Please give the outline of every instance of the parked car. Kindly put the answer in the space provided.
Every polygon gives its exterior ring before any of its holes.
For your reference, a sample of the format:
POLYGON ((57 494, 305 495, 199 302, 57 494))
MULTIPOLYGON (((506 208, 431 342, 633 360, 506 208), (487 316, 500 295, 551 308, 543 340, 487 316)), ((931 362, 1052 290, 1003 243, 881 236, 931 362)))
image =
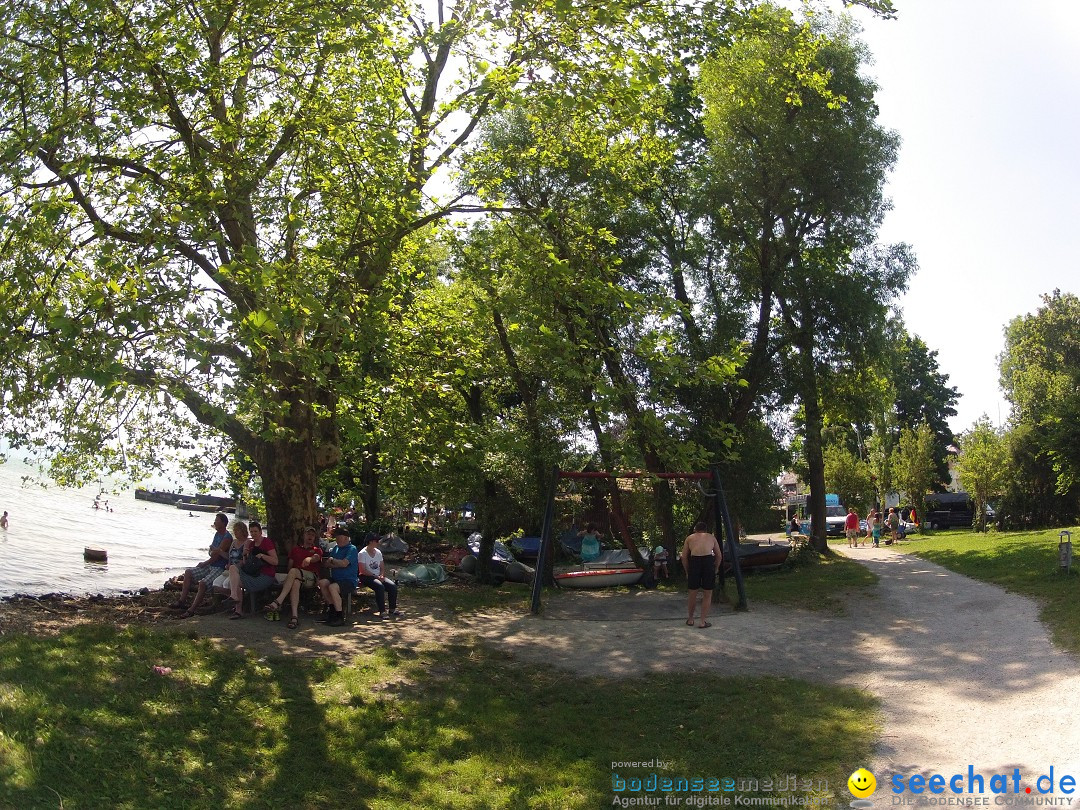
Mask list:
MULTIPOLYGON (((847 511, 843 506, 826 505, 826 532, 827 536, 838 536, 843 537, 845 534, 845 526, 847 511)), ((801 522, 802 533, 809 535, 812 531, 812 525, 808 518, 801 522)))
MULTIPOLYGON (((973 524, 975 512, 975 505, 967 493, 940 493, 926 497, 926 508, 923 521, 932 529, 959 528, 970 528, 973 524)), ((992 513, 988 510, 988 516, 992 513)))
POLYGON ((844 536, 847 511, 843 506, 826 506, 826 534, 829 536, 844 536))

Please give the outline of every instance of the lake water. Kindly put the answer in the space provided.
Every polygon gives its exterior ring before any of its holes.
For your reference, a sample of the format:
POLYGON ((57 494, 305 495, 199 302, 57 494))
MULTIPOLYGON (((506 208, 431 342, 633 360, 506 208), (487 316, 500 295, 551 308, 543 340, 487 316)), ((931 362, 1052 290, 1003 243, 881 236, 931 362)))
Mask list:
POLYGON ((193 513, 171 506, 134 500, 134 490, 104 494, 113 512, 92 508, 99 487, 72 489, 23 482, 23 476, 35 473, 35 469, 9 457, 9 462, 0 465, 0 510, 9 512, 9 528, 0 530, 0 597, 17 593, 38 595, 53 592, 77 594, 108 594, 145 587, 160 588, 166 579, 203 560, 213 535, 213 513, 193 513), (86 546, 105 548, 109 554, 107 563, 84 562, 83 551, 86 546))

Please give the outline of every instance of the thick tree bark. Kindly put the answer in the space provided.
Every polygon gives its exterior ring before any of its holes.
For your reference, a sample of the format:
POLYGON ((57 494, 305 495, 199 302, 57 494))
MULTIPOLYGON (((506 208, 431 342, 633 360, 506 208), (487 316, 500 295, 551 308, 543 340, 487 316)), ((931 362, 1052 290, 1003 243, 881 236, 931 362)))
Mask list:
POLYGON ((287 552, 301 539, 304 527, 319 524, 316 500, 319 473, 339 463, 341 455, 335 424, 332 420, 319 420, 311 407, 302 404, 302 393, 292 399, 283 428, 289 439, 267 440, 256 435, 251 437, 249 457, 254 461, 262 481, 267 513, 266 532, 275 542, 280 552, 287 552))
POLYGON ((274 540, 280 553, 287 553, 300 539, 305 526, 318 525, 316 500, 317 476, 313 453, 309 444, 283 443, 264 445, 256 462, 262 482, 267 511, 266 534, 274 540))

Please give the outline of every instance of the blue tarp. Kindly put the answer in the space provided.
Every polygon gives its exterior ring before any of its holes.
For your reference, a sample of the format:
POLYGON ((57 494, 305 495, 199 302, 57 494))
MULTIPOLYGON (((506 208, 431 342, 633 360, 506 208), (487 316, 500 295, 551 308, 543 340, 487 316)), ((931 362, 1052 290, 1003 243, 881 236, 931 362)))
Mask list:
MULTIPOLYGON (((511 562, 516 560, 508 547, 500 541, 495 541, 492 560, 503 562, 511 562)), ((479 558, 479 555, 481 534, 475 533, 469 537, 467 542, 471 552, 479 558)))
POLYGON ((538 556, 541 543, 541 537, 520 537, 512 540, 510 544, 512 550, 520 556, 534 558, 538 556))

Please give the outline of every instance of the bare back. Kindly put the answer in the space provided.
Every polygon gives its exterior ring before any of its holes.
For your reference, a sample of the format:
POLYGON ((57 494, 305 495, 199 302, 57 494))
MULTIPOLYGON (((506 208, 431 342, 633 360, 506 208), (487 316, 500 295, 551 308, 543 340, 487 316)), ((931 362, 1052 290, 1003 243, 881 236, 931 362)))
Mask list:
POLYGON ((688 556, 704 556, 715 555, 721 558, 722 554, 717 538, 713 534, 706 532, 695 532, 687 537, 685 542, 684 551, 688 551, 688 556))

